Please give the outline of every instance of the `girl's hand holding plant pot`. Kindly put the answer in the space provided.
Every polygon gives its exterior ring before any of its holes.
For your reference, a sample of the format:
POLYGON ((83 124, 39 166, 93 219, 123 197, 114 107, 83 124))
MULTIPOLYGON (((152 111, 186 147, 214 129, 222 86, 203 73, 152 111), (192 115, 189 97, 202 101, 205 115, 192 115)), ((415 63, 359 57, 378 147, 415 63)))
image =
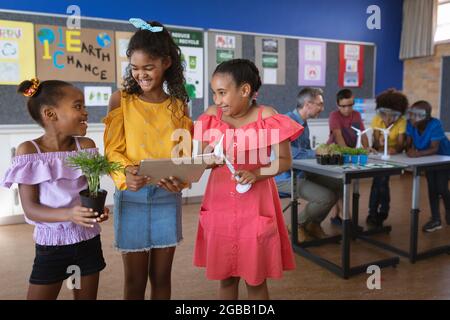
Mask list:
POLYGON ((128 190, 133 191, 137 191, 150 182, 151 178, 150 178, 146 176, 139 176, 137 175, 138 171, 138 166, 127 166, 125 170, 126 176, 126 183, 128 190))
POLYGON ((93 209, 87 208, 80 206, 74 206, 76 207, 68 208, 66 213, 67 217, 67 220, 77 224, 85 227, 92 228, 97 221, 98 218, 94 218, 94 217, 99 214, 97 212, 93 213, 93 209))
POLYGON ((103 214, 96 218, 97 222, 100 223, 101 223, 108 220, 109 218, 109 212, 110 212, 109 208, 105 207, 104 210, 103 214))

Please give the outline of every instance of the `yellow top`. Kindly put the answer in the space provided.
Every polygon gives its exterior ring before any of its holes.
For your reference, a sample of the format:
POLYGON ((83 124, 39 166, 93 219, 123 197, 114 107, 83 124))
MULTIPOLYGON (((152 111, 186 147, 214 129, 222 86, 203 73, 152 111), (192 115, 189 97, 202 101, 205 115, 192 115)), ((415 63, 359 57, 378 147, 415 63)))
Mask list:
MULTIPOLYGON (((392 128, 390 130, 388 138, 388 147, 396 148, 397 146, 398 135, 403 134, 407 131, 406 130, 407 121, 404 117, 400 117, 394 124, 392 128)), ((385 129, 386 127, 385 123, 379 115, 375 115, 372 121, 371 125, 373 129, 378 128, 385 129)), ((379 132, 383 137, 383 134, 380 130, 379 132)))
MULTIPOLYGON (((129 165, 138 165, 142 159, 154 159, 167 158, 191 155, 191 146, 192 122, 190 117, 181 115, 184 107, 179 99, 169 98, 161 103, 150 103, 139 99, 137 95, 130 95, 121 91, 120 106, 107 114, 103 121, 106 126, 104 134, 105 156, 111 161, 119 162, 125 167, 129 165), (187 144, 181 144, 183 140, 187 144)), ((124 172, 117 172, 111 175, 118 190, 126 190, 126 180, 124 172)))

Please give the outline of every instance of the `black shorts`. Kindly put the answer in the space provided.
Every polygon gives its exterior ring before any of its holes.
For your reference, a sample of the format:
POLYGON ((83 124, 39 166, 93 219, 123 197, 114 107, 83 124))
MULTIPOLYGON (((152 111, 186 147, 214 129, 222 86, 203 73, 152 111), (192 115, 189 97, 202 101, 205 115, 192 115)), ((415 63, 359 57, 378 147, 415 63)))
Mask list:
POLYGON ((79 267, 80 276, 85 276, 96 273, 104 269, 106 265, 104 260, 101 246, 100 235, 89 240, 80 242, 75 244, 58 246, 44 246, 36 244, 36 256, 34 261, 33 268, 29 281, 32 284, 43 285, 56 283, 66 279, 74 274, 73 269, 69 266, 75 266, 79 267))

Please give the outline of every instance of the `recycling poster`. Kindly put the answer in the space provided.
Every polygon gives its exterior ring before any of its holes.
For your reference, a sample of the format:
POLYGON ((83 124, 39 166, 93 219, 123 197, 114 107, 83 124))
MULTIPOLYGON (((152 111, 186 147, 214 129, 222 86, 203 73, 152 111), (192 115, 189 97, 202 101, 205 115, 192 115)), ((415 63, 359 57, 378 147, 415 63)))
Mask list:
POLYGON ((203 98, 204 61, 203 44, 203 32, 199 31, 194 31, 183 29, 170 29, 171 36, 175 42, 180 48, 182 55, 182 61, 185 67, 185 75, 186 83, 185 85, 190 99, 194 99, 203 98))

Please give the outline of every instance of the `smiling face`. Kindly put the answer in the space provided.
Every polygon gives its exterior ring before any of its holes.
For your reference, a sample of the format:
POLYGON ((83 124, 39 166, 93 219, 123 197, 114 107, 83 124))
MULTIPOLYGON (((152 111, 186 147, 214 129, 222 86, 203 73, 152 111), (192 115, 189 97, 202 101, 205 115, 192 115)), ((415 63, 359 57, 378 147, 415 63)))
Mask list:
POLYGON ((70 86, 60 88, 62 89, 62 98, 58 100, 58 105, 50 109, 51 118, 51 122, 57 130, 57 131, 65 134, 68 136, 82 136, 86 135, 88 115, 84 102, 84 95, 78 88, 70 86))
POLYGON ((164 80, 164 74, 166 70, 170 67, 171 63, 169 57, 165 58, 157 58, 151 56, 145 52, 140 50, 135 50, 132 54, 130 58, 131 73, 133 78, 134 78, 144 93, 149 92, 162 89, 162 84, 164 80))
POLYGON ((238 115, 245 112, 250 105, 251 99, 251 88, 249 84, 245 83, 238 87, 231 74, 225 73, 215 73, 211 81, 211 86, 213 93, 214 102, 216 106, 222 108, 223 113, 228 116, 238 115))

